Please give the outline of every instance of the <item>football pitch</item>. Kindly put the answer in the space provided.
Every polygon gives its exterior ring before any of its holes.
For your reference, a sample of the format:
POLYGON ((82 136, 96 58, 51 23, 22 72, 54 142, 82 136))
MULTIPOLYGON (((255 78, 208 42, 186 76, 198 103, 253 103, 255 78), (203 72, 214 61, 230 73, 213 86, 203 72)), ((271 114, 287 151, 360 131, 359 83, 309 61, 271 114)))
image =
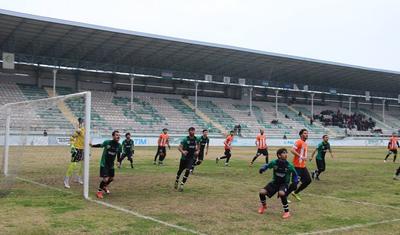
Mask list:
MULTIPOLYGON (((173 187, 180 157, 176 148, 172 148, 168 153, 164 166, 156 166, 152 164, 156 147, 136 147, 134 160, 135 168, 131 169, 126 159, 121 169, 116 169, 115 181, 110 186, 111 193, 102 200, 106 205, 97 203, 95 193, 98 186, 99 160, 101 149, 92 149, 90 176, 90 192, 91 202, 82 198, 82 186, 72 182, 69 190, 63 188, 63 179, 69 159, 69 147, 38 147, 10 148, 11 156, 16 157, 17 161, 11 160, 11 169, 17 169, 18 177, 11 181, 4 182, 2 178, 2 193, 0 197, 0 234, 199 234, 390 234, 400 234, 400 182, 392 179, 395 169, 400 165, 391 162, 383 163, 386 148, 337 148, 333 146, 334 160, 327 154, 327 170, 321 176, 321 181, 313 181, 310 186, 301 193, 302 201, 298 202, 289 196, 292 217, 286 220, 281 218, 282 207, 279 199, 275 196, 267 200, 268 208, 264 215, 257 214, 259 204, 258 191, 271 180, 271 170, 260 176, 258 169, 264 161, 263 156, 258 158, 253 168, 247 165, 257 150, 251 147, 233 147, 230 167, 223 167, 223 160, 216 166, 215 157, 224 153, 222 148, 211 147, 204 163, 196 168, 194 175, 190 176, 183 192, 177 192, 173 187)), ((275 159, 276 148, 270 148, 270 159, 275 159)), ((315 169, 315 162, 307 162, 310 171, 315 169)))

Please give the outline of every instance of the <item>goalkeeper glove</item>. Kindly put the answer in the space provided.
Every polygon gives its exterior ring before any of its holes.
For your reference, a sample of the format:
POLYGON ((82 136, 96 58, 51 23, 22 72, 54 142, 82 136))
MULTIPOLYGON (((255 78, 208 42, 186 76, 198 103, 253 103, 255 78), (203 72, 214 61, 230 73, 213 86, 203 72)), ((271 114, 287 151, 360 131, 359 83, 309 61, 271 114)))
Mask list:
POLYGON ((71 151, 70 149, 71 154, 75 154, 77 151, 75 146, 73 145, 71 145, 71 151))

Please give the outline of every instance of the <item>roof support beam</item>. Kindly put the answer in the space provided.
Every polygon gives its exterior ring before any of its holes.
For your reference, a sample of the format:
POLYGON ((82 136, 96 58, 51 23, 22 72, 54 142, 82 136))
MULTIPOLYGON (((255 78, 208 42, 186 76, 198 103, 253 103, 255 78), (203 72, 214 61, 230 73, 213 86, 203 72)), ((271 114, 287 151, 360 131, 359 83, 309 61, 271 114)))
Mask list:
POLYGON ((37 41, 37 39, 43 36, 43 34, 48 28, 50 24, 48 23, 46 24, 45 24, 43 28, 36 34, 33 37, 26 45, 22 50, 22 52, 24 52, 37 41))
POLYGON ((73 45, 72 48, 63 53, 63 54, 59 56, 57 56, 62 58, 67 55, 72 51, 76 49, 77 49, 78 45, 80 48, 83 43, 84 45, 84 42, 88 41, 88 39, 92 38, 90 37, 94 35, 93 34, 92 32, 88 34, 90 35, 88 36, 87 36, 79 41, 79 42, 73 45))
POLYGON ((135 50, 128 52, 129 53, 125 55, 120 59, 116 61, 119 63, 122 61, 125 61, 128 57, 130 60, 132 64, 132 59, 130 58, 138 52, 145 48, 155 42, 151 40, 152 41, 148 42, 141 47, 135 50))
POLYGON ((105 39, 95 47, 92 49, 88 51, 82 56, 78 59, 81 60, 86 59, 91 53, 96 52, 99 48, 103 47, 106 42, 107 42, 115 36, 115 33, 112 33, 110 36, 105 39))
POLYGON ((54 43, 51 44, 45 48, 41 51, 39 51, 39 54, 47 54, 50 52, 48 51, 54 50, 54 49, 57 45, 61 45, 62 44, 69 38, 66 36, 77 30, 77 29, 78 28, 74 27, 72 28, 71 28, 61 36, 54 40, 54 43))
POLYGON ((130 39, 127 40, 127 41, 120 46, 114 49, 115 50, 109 50, 111 51, 105 54, 101 57, 100 56, 99 61, 104 62, 104 59, 109 57, 115 52, 120 52, 121 50, 122 49, 131 44, 134 40, 130 39))
POLYGON ((16 32, 20 29, 21 25, 25 23, 25 21, 23 18, 16 27, 15 25, 15 27, 9 35, 1 42, 0 43, 1 46, 3 47, 6 42, 8 42, 8 40, 14 37, 16 32))

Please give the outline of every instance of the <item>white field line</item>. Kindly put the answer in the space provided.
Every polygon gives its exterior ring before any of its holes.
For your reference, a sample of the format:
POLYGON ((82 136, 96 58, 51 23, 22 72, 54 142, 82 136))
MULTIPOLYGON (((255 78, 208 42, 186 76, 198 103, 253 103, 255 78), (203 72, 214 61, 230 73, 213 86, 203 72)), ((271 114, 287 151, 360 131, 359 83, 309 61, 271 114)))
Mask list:
POLYGON ((400 210, 400 207, 393 206, 387 205, 378 204, 367 202, 352 200, 347 199, 338 197, 322 195, 315 194, 309 193, 304 193, 304 195, 308 195, 316 197, 318 197, 335 200, 346 202, 347 202, 364 205, 368 206, 372 206, 376 207, 393 209, 398 210, 400 210))
POLYGON ((36 185, 47 188, 63 193, 68 194, 75 195, 79 195, 75 193, 74 192, 65 190, 55 187, 47 185, 34 181, 18 177, 15 178, 17 179, 24 182, 36 185))
MULTIPOLYGON (((303 195, 307 195, 317 197, 323 198, 340 201, 345 202, 353 203, 362 205, 378 207, 379 208, 387 208, 396 210, 400 210, 400 207, 387 205, 378 204, 367 202, 353 200, 337 197, 331 196, 321 195, 310 193, 302 193, 304 192, 300 193, 303 195)), ((239 183, 235 181, 226 180, 224 181, 229 181, 230 183, 238 185, 243 186, 243 183, 239 183)), ((210 179, 210 177, 204 176, 195 176, 197 177, 210 179)), ((249 185, 253 185, 258 188, 260 187, 260 185, 250 184, 246 184, 249 185)), ((216 178, 212 180, 217 181, 220 179, 217 178, 216 178)))
POLYGON ((298 233, 295 235, 308 235, 323 234, 327 234, 337 232, 341 232, 356 229, 372 226, 377 225, 391 223, 400 221, 400 218, 397 219, 387 220, 385 220, 376 222, 372 222, 363 224, 356 224, 348 226, 340 227, 331 229, 315 231, 311 232, 302 233, 298 233))
MULTIPOLYGON (((204 235, 206 234, 190 229, 177 225, 162 221, 152 217, 143 215, 134 211, 130 210, 104 202, 98 200, 94 200, 90 198, 89 197, 88 201, 102 205, 122 212, 135 216, 139 218, 152 221, 163 225, 169 227, 186 232, 199 235, 204 235)), ((32 184, 51 189, 56 191, 73 195, 79 195, 71 191, 67 191, 59 188, 47 185, 34 181, 18 177, 16 177, 18 180, 32 184)))

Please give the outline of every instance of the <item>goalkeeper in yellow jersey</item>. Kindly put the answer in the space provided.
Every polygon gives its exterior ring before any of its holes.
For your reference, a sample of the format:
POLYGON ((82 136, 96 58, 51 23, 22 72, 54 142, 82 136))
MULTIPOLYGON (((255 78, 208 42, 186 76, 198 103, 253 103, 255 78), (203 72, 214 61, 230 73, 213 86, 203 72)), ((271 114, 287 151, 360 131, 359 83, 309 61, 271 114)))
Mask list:
POLYGON ((74 182, 76 182, 80 184, 84 184, 83 183, 81 176, 82 170, 82 162, 84 154, 84 146, 85 132, 85 128, 81 125, 83 124, 83 120, 82 118, 78 118, 78 128, 70 138, 71 156, 71 161, 67 169, 67 171, 64 180, 64 187, 66 188, 70 188, 70 180, 71 176, 75 173, 75 177, 74 182))

